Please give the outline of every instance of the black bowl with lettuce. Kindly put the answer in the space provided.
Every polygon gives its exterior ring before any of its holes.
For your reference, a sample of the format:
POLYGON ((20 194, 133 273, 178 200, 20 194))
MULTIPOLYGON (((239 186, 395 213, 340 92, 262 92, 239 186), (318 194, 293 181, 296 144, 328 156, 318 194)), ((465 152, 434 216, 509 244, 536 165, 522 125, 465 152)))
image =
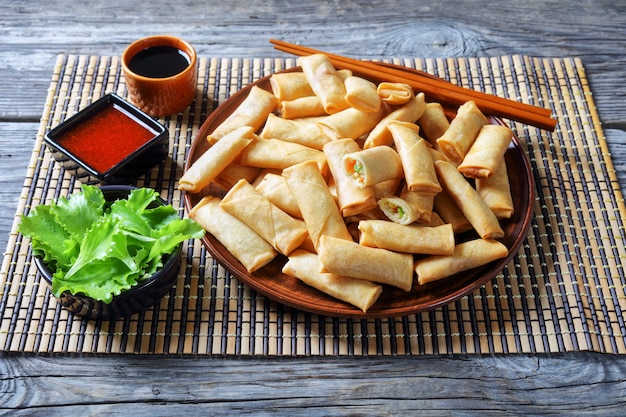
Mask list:
POLYGON ((175 209, 160 198, 155 190, 122 185, 107 185, 100 187, 83 184, 81 192, 67 198, 62 197, 52 204, 36 206, 27 216, 23 216, 18 230, 23 234, 30 237, 35 263, 44 280, 50 284, 52 292, 64 307, 75 314, 92 319, 109 319, 131 315, 156 304, 169 292, 177 278, 180 266, 182 244, 185 239, 201 237, 204 233, 201 227, 191 219, 181 219, 175 209))

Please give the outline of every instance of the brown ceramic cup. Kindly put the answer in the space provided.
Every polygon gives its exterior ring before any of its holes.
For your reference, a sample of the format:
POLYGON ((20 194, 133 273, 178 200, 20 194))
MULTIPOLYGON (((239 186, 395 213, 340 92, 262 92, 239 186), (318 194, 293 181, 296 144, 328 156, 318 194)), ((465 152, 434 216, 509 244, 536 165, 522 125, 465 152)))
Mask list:
POLYGON ((129 45, 122 54, 122 66, 130 101, 144 111, 154 117, 158 117, 177 113, 184 110, 195 99, 197 80, 197 57, 194 48, 187 42, 176 37, 164 35, 157 35, 140 39, 129 45), (142 75, 131 69, 131 61, 140 53, 144 53, 150 49, 159 47, 166 47, 175 48, 182 52, 182 56, 187 58, 188 64, 185 68, 173 75, 166 76, 160 75, 142 75))

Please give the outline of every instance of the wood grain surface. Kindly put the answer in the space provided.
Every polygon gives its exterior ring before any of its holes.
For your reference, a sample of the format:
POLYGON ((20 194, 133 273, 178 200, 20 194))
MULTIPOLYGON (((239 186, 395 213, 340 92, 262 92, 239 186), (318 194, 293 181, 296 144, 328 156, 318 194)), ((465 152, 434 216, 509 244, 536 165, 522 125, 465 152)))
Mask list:
MULTIPOLYGON (((272 1, 119 1, 1 1, 0 36, 0 247, 6 247, 57 54, 119 55, 133 39, 162 32, 190 40, 202 57, 260 57, 285 56, 270 46, 268 39, 277 38, 340 54, 363 58, 488 56, 519 54, 543 57, 578 56, 582 58, 623 191, 626 187, 626 2, 611 0, 498 2, 451 0, 444 2, 410 1, 272 1)), ((522 355, 404 358, 399 357, 347 358, 207 358, 122 356, 45 356, 0 354, 0 414, 7 415, 192 415, 572 415, 621 415, 626 397, 626 357, 581 352, 556 355, 522 355)))

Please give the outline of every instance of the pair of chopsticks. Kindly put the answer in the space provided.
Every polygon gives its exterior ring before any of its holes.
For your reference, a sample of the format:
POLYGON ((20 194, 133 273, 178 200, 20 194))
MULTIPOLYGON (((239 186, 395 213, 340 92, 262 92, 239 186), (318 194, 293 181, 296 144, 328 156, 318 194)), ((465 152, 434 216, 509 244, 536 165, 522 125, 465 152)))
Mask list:
POLYGON ((325 54, 336 68, 351 70, 354 74, 362 76, 378 82, 383 81, 404 83, 410 85, 414 90, 422 92, 431 99, 446 105, 459 106, 468 101, 473 100, 481 111, 486 114, 506 118, 550 131, 554 131, 556 124, 556 120, 552 118, 550 110, 461 87, 421 71, 378 63, 370 61, 364 61, 333 54, 302 46, 274 39, 269 39, 275 49, 295 55, 302 56, 317 54, 325 54))

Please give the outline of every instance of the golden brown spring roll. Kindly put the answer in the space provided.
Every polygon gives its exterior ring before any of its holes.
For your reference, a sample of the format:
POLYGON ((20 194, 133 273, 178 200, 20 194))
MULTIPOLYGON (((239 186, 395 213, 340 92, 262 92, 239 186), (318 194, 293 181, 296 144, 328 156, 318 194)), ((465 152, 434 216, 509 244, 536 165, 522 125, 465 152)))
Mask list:
POLYGON ((218 240, 235 258, 241 262, 248 272, 252 273, 266 265, 276 257, 277 253, 272 246, 246 225, 238 219, 225 211, 219 206, 220 198, 212 196, 206 196, 189 212, 189 217, 193 219, 218 240))
POLYGON ((346 154, 342 157, 342 165, 347 175, 357 187, 368 187, 386 181, 403 177, 402 165, 399 154, 389 146, 378 146, 373 148, 360 150, 346 154))
POLYGON ((472 229, 472 226, 459 207, 445 188, 435 196, 433 204, 433 209, 436 214, 443 219, 444 222, 452 225, 455 233, 461 233, 466 232, 472 229))
POLYGON ((418 120, 418 123, 426 139, 435 147, 437 147, 437 141, 448 129, 450 125, 443 108, 441 104, 437 102, 431 102, 426 104, 425 109, 422 115, 418 120))
POLYGON ((514 212, 514 206, 512 198, 508 173, 504 158, 494 174, 489 178, 476 180, 476 189, 487 205, 499 219, 510 218, 514 212))
POLYGON ((318 124, 323 134, 331 140, 336 140, 346 138, 357 139, 374 128, 384 115, 385 109, 381 106, 380 110, 376 112, 365 112, 355 108, 351 107, 321 119, 318 124))
POLYGON ((226 135, 219 141, 214 144, 197 159, 183 175, 180 179, 178 187, 181 190, 197 193, 210 183, 230 164, 239 157, 242 150, 252 142, 253 131, 252 127, 245 126, 235 129, 226 135))
POLYGON ((435 194, 413 192, 405 188, 399 196, 395 196, 385 197, 378 200, 378 204, 381 209, 389 220, 402 225, 408 225, 414 223, 426 223, 430 222, 432 214, 435 194))
POLYGON ((333 297, 346 302, 357 307, 365 313, 376 301, 382 292, 382 286, 369 281, 328 273, 319 272, 322 267, 318 255, 302 250, 298 249, 291 254, 288 259, 282 270, 283 273, 298 278, 308 285, 317 289, 333 297))
POLYGON ((298 64, 302 67, 302 71, 305 75, 315 95, 319 97, 325 110, 329 114, 333 114, 350 107, 345 100, 346 91, 343 79, 338 75, 336 70, 328 57, 323 54, 314 54, 312 55, 298 57, 298 64))
POLYGON ((253 182, 257 178, 261 171, 261 168, 241 165, 241 164, 235 161, 229 165, 214 179, 214 183, 227 190, 231 188, 235 183, 241 179, 245 179, 249 182, 253 182))
POLYGON ((441 279, 446 278, 454 274, 465 271, 485 265, 495 260, 508 256, 508 250, 506 246, 498 241, 490 239, 476 239, 467 242, 461 243, 455 246, 454 251, 452 255, 435 255, 420 259, 415 262, 415 271, 417 275, 418 284, 421 285, 441 279))
POLYGON ((326 235, 322 235, 319 240, 318 251, 320 261, 327 272, 394 286, 406 291, 410 291, 413 283, 413 270, 414 266, 413 255, 394 252, 379 248, 374 248, 361 245, 353 241, 345 240, 326 235))
POLYGON ((426 105, 424 93, 419 93, 411 100, 404 105, 396 109, 384 117, 371 131, 368 135, 364 143, 364 148, 370 148, 382 145, 393 145, 393 139, 387 127, 388 123, 393 120, 409 122, 415 122, 420 118, 426 105))
POLYGON ((325 172, 327 168, 326 160, 323 152, 300 144, 274 139, 264 139, 257 136, 241 153, 240 164, 262 168, 283 169, 304 161, 315 161, 321 171, 325 172))
POLYGON ((404 105, 414 98, 414 93, 412 87, 409 85, 404 83, 390 82, 380 82, 377 87, 377 93, 382 101, 390 105, 404 105))
POLYGON ((268 117, 266 122, 261 132, 259 133, 259 137, 266 139, 278 139, 286 142, 297 143, 317 150, 321 150, 324 144, 330 141, 326 136, 322 135, 321 131, 316 123, 299 120, 291 120, 282 118, 272 113, 268 117))
POLYGON ((405 122, 393 121, 388 124, 388 128, 392 135, 397 152, 401 160, 407 187, 409 190, 422 193, 430 193, 435 194, 441 191, 441 187, 438 180, 429 146, 424 139, 419 136, 419 127, 413 123, 405 122))
POLYGON ((292 119, 323 116, 327 115, 320 99, 316 96, 308 96, 287 101, 283 101, 279 103, 278 109, 280 116, 286 119, 292 119))
POLYGON ((488 120, 476 105, 475 102, 470 100, 459 107, 455 118, 450 122, 450 126, 442 136, 437 141, 439 149, 454 163, 459 164, 463 159, 469 150, 476 138, 481 128, 488 123, 488 120))
POLYGON ((248 95, 232 113, 212 132, 207 137, 208 143, 214 143, 219 140, 225 135, 238 128, 244 126, 252 126, 254 133, 263 125, 268 115, 276 109, 277 105, 276 97, 271 93, 257 86, 253 86, 249 91, 248 95))
POLYGON ((314 93, 304 73, 299 71, 294 72, 274 73, 270 78, 270 85, 274 95, 279 102, 292 100, 309 96, 314 96, 314 93))
POLYGON ((505 126, 488 124, 483 126, 480 130, 474 142, 462 162, 457 169, 467 177, 474 178, 489 178, 494 174, 504 157, 506 151, 511 142, 512 137, 512 133, 511 129, 505 126))
POLYGON ((384 220, 364 220, 359 222, 360 237, 359 244, 372 247, 377 247, 397 252, 418 254, 439 255, 452 255, 455 244, 455 239, 454 232, 450 224, 435 227, 403 225, 384 220))
POLYGON ((435 166, 440 181, 476 231, 483 239, 497 239, 504 236, 504 232, 500 226, 497 218, 477 192, 460 172, 456 168, 453 164, 442 161, 436 161, 435 166))
POLYGON ((312 241, 317 249, 320 236, 325 234, 343 239, 353 240, 349 232, 337 205, 316 163, 312 161, 307 161, 287 168, 283 171, 283 175, 298 205, 312 241))
POLYGON ((342 161, 343 155, 360 150, 358 144, 353 139, 340 139, 328 143, 324 146, 323 151, 326 157, 327 163, 335 184, 338 204, 343 217, 347 217, 368 211, 378 206, 377 205, 373 187, 357 187, 347 175, 343 168, 342 161))
POLYGON ((255 189, 268 198, 276 206, 291 216, 302 220, 302 215, 295 199, 284 178, 282 175, 269 172, 264 174, 261 180, 255 185, 255 189))
POLYGON ((280 254, 287 255, 302 244, 307 236, 308 232, 303 222, 290 216, 276 206, 266 197, 245 180, 241 180, 225 195, 220 203, 220 207, 243 222, 274 247, 280 254))
POLYGON ((381 100, 377 92, 377 86, 369 80, 356 76, 352 76, 345 79, 344 83, 346 90, 345 100, 350 106, 362 111, 371 113, 380 111, 381 105, 381 100))

